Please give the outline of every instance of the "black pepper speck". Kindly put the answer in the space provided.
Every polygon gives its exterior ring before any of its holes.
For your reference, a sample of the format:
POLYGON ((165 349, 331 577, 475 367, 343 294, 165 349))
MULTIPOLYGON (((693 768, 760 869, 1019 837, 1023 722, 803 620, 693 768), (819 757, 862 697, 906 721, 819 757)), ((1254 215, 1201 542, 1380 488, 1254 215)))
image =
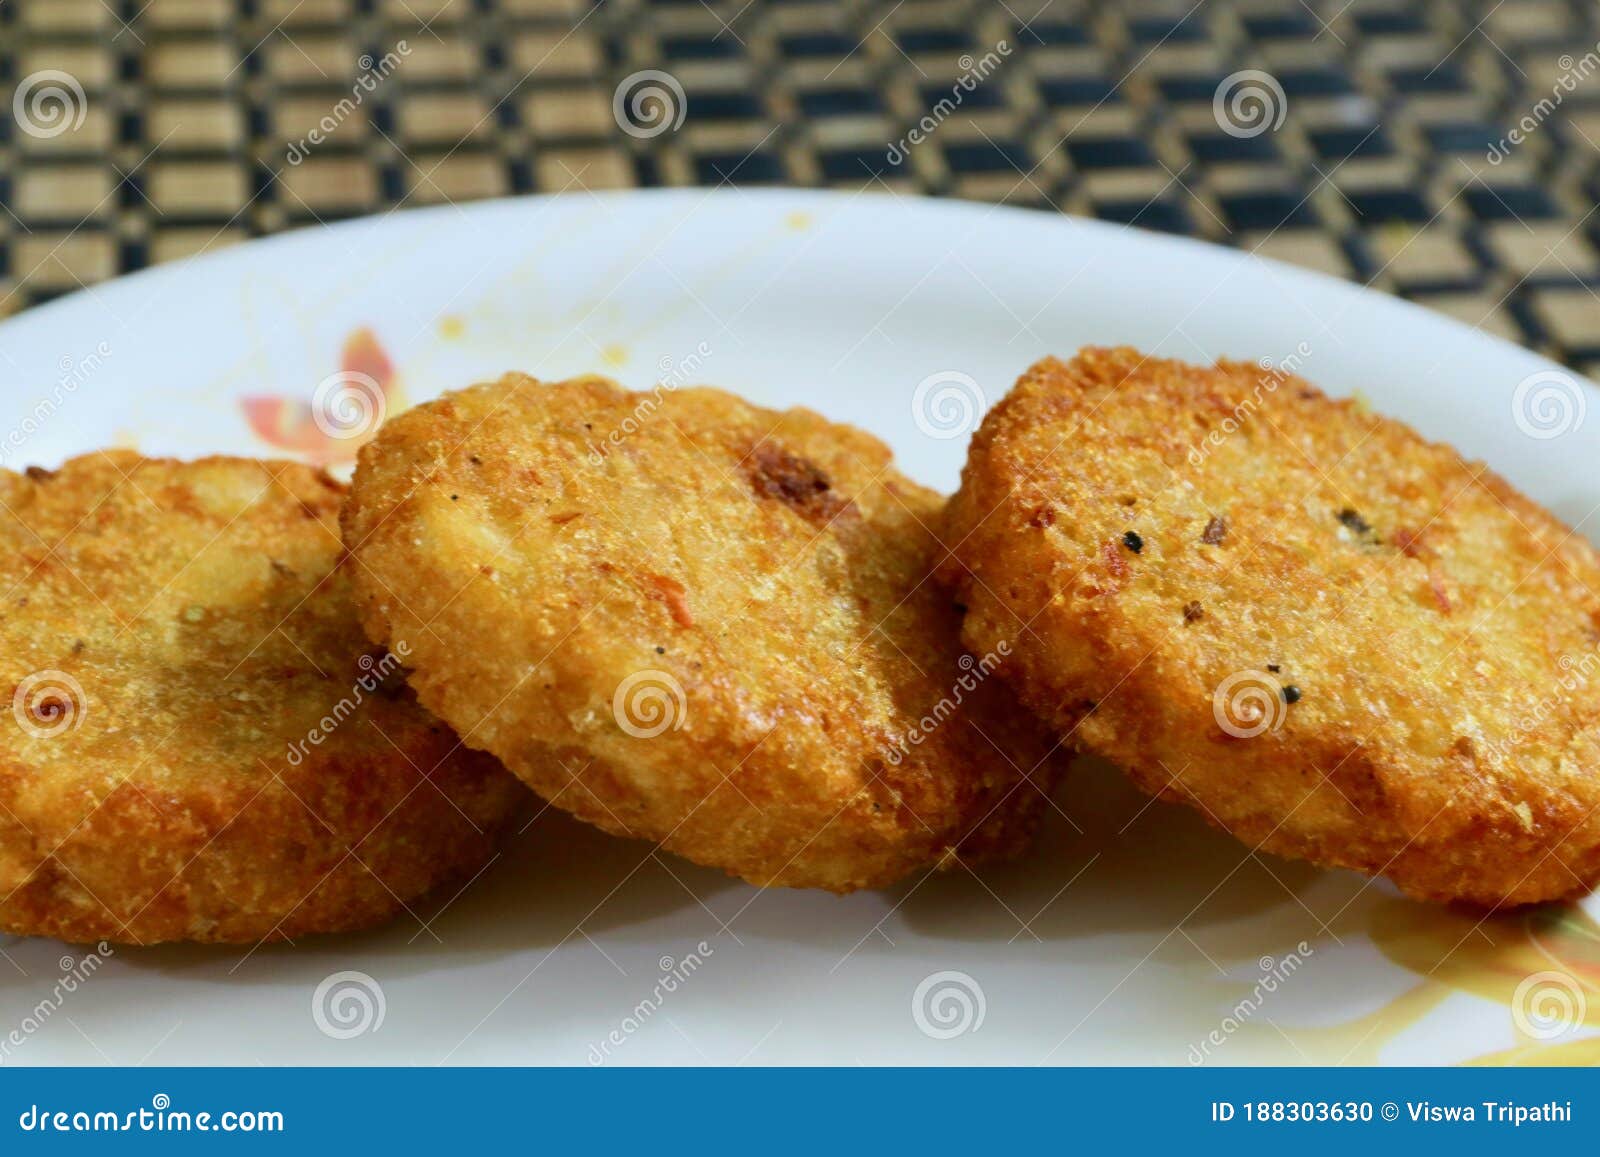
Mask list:
POLYGON ((1282 690, 1283 696, 1286 703, 1293 704, 1299 701, 1302 697, 1302 692, 1296 685, 1285 685, 1282 690))
POLYGON ((1124 546, 1135 553, 1141 553, 1144 543, 1142 537, 1134 531, 1129 531, 1124 534, 1122 541, 1124 546))
POLYGON ((1345 508, 1338 514, 1338 519, 1346 528, 1359 535, 1364 535, 1372 532, 1372 527, 1356 510, 1349 508, 1345 508))

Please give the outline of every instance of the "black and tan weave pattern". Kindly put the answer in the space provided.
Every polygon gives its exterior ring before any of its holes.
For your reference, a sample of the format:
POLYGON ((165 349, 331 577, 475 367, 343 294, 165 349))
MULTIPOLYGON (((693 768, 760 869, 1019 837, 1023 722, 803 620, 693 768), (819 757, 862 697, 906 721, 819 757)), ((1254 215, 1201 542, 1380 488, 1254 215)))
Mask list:
POLYGON ((82 86, 81 123, 55 134, 23 131, 14 104, 0 120, 0 286, 5 312, 146 265, 284 228, 412 205, 573 188, 780 183, 1007 201, 1221 240, 1403 294, 1591 372, 1600 367, 1600 171, 1600 7, 1591 1, 1211 0, 502 0, 8 0, 0 6, 0 62, 8 91, 59 73, 82 86), (613 95, 624 78, 650 68, 668 73, 687 95, 682 124, 655 135, 624 133, 613 116, 613 95), (1227 132, 1215 104, 1219 87, 1243 71, 1268 74, 1282 91, 1282 123, 1259 132, 1227 132), (891 148, 957 90, 923 142, 891 148), (333 114, 338 123, 294 164, 296 145, 333 114), (348 110, 333 113, 375 68, 384 73, 348 110))

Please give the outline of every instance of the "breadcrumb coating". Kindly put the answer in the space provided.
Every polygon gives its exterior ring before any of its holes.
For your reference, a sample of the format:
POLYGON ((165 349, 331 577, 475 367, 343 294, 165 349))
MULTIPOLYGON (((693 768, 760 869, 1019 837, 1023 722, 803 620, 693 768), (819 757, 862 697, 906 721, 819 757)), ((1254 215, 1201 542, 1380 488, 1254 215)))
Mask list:
POLYGON ((1238 361, 1202 368, 1119 349, 1087 349, 1068 364, 1049 358, 1032 367, 983 422, 943 529, 952 556, 940 574, 969 608, 963 634, 973 650, 1012 645, 1017 657, 1002 670, 1027 702, 1074 743, 1122 764, 1145 791, 1189 805, 1254 848, 1387 877, 1415 897, 1500 906, 1581 894, 1600 873, 1600 567, 1591 545, 1490 471, 1351 400, 1333 400, 1293 374, 1238 361))
POLYGON ((73 458, 58 471, 0 472, 0 687, 11 693, 0 707, 0 928, 13 933, 144 944, 173 940, 249 942, 367 926, 391 917, 440 882, 479 870, 493 854, 495 831, 527 793, 490 757, 460 747, 452 732, 417 705, 393 659, 363 637, 340 562, 337 516, 344 488, 326 475, 296 464, 220 458, 182 464, 118 451, 73 458))
POLYGON ((343 527, 364 620, 374 641, 409 644, 417 696, 473 744, 498 756, 545 798, 609 832, 657 841, 671 851, 762 885, 816 886, 840 892, 888 884, 920 868, 1019 850, 1026 843, 1055 775, 1051 740, 991 673, 1004 656, 963 656, 957 610, 931 580, 940 497, 895 472, 888 449, 871 436, 804 410, 771 412, 705 388, 629 393, 601 377, 546 384, 515 373, 415 408, 390 421, 361 455, 343 527))

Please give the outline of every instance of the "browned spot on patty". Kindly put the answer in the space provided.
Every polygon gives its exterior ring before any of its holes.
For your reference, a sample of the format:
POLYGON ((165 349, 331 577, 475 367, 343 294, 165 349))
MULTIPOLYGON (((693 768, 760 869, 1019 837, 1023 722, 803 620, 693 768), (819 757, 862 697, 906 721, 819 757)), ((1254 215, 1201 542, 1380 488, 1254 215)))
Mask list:
POLYGON ((1401 527, 1396 529, 1392 537, 1393 543, 1406 557, 1414 559, 1422 559, 1432 557, 1433 552, 1426 545, 1423 540, 1423 532, 1401 527))
POLYGON ((692 627, 694 623, 686 589, 682 584, 666 575, 654 573, 647 573, 644 578, 649 587, 651 595, 665 604, 676 625, 685 628, 692 627))
POLYGON ((1119 582, 1128 577, 1129 569, 1117 544, 1111 541, 1102 543, 1101 555, 1107 569, 1112 577, 1119 582))
POLYGON ((1430 566, 1428 572, 1428 581, 1430 592, 1439 608, 1443 613, 1448 614, 1452 613, 1453 607, 1442 576, 1436 568, 1430 566))
POLYGON ((769 442, 763 442, 743 462, 744 472, 756 496, 782 502, 813 523, 827 523, 851 504, 833 492, 830 480, 816 464, 769 442))

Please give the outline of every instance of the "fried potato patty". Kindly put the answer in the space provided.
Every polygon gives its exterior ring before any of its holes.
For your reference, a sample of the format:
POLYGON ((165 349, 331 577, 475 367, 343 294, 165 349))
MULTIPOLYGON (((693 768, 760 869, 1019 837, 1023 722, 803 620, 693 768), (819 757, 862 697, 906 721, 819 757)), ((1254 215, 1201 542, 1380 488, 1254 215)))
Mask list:
POLYGON ((1070 363, 1037 363, 983 421, 943 531, 953 555, 940 572, 968 606, 964 636, 974 650, 1011 644, 1017 657, 1003 669, 1027 702, 1074 742, 1124 765, 1144 791, 1189 804, 1252 847, 1388 877, 1414 897, 1490 904, 1530 902, 1582 892, 1600 872, 1600 569, 1592 546, 1485 468, 1350 400, 1332 400, 1294 375, 1241 362, 1201 368, 1118 350, 1087 349, 1070 363))
POLYGON ((118 451, 77 457, 58 471, 0 472, 0 687, 12 692, 0 718, 0 930, 80 941, 254 941, 366 926, 387 918, 443 880, 478 870, 493 853, 494 831, 527 793, 495 760, 460 747, 452 733, 415 703, 392 657, 365 640, 341 569, 337 519, 344 487, 304 465, 221 458, 181 464, 118 451))
POLYGON ((920 867, 1020 849, 1046 801, 1052 741, 991 675, 1002 656, 963 656, 957 610, 931 580, 940 498, 894 471, 889 450, 871 436, 801 409, 772 413, 710 388, 633 394, 600 377, 550 384, 513 374, 406 411, 362 451, 343 525, 364 620, 374 641, 409 645, 417 695, 473 745, 496 754, 548 800, 609 832, 659 841, 667 849, 762 885, 815 886, 840 891, 887 884, 920 867), (552 775, 548 750, 555 749, 565 768, 552 775))

